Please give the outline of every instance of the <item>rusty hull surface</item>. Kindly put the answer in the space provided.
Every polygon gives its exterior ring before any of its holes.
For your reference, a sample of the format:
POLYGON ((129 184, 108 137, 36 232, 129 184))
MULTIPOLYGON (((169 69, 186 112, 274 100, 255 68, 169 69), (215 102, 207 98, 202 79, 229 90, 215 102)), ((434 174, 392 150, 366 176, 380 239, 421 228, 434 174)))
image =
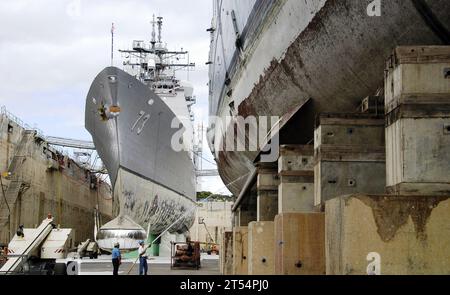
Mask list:
MULTIPOLYGON (((362 98, 373 94, 383 86, 385 62, 397 45, 440 45, 444 43, 423 19, 412 1, 383 1, 382 17, 368 17, 366 13, 368 1, 336 0, 329 0, 315 16, 308 26, 289 47, 282 61, 274 59, 265 71, 251 93, 238 107, 238 115, 245 117, 250 116, 282 116, 295 107, 305 103, 308 99, 312 99, 312 109, 304 119, 297 122, 298 136, 295 143, 304 144, 314 139, 310 119, 320 112, 355 112, 362 98), (306 131, 303 126, 309 126, 306 131)), ((256 153, 234 152, 219 152, 218 165, 221 176, 225 183, 234 183, 228 187, 234 195, 238 195, 246 179, 235 180, 249 174, 256 153)), ((435 16, 446 28, 450 28, 450 1, 426 1, 435 16)), ((232 80, 232 85, 237 84, 234 80, 241 75, 235 75, 232 80)))

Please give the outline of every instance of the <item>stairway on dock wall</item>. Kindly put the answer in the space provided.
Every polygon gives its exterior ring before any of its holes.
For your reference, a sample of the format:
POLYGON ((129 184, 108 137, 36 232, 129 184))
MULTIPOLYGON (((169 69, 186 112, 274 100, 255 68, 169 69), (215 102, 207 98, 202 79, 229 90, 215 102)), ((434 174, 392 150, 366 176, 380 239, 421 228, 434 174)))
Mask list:
POLYGON ((8 175, 7 179, 9 182, 7 189, 2 191, 3 196, 0 202, 0 230, 1 240, 8 240, 11 238, 10 227, 10 216, 12 211, 13 213, 20 194, 25 190, 29 188, 30 184, 20 173, 27 156, 28 144, 35 134, 35 131, 31 130, 24 130, 21 140, 17 146, 13 157, 8 168, 8 175))

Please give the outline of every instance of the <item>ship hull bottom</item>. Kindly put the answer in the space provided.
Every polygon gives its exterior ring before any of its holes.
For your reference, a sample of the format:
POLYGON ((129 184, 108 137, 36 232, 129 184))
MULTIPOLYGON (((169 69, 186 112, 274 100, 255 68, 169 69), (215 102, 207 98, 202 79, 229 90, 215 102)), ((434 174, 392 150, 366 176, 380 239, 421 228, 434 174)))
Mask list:
POLYGON ((114 212, 118 215, 126 215, 145 229, 149 234, 158 235, 165 232, 170 226, 169 233, 183 234, 191 228, 194 222, 196 211, 196 205, 194 201, 181 194, 167 188, 150 180, 137 175, 124 168, 119 168, 118 175, 114 188, 114 212))
MULTIPOLYGON (((311 99, 311 108, 297 126, 299 130, 306 130, 297 136, 288 139, 299 144, 306 144, 314 138, 313 122, 316 115, 320 113, 354 112, 363 98, 374 94, 384 85, 383 74, 387 61, 396 45, 443 45, 442 41, 422 18, 414 2, 424 2, 439 23, 449 31, 450 25, 449 1, 384 1, 383 6, 383 17, 369 17, 366 13, 368 1, 304 1, 289 0, 284 2, 281 9, 274 18, 267 18, 267 28, 253 44, 246 44, 245 62, 235 66, 241 72, 221 74, 224 78, 230 75, 234 109, 238 111, 236 115, 242 117, 283 116, 311 99), (273 42, 276 35, 279 42, 273 42)), ((216 155, 220 174, 228 187, 235 196, 239 196, 246 180, 235 182, 235 180, 249 173, 256 157, 254 153, 234 152, 226 151, 216 155)), ((217 107, 212 109, 211 115, 220 116, 222 122, 226 122, 224 117, 230 114, 229 100, 222 88, 224 81, 217 81, 210 97, 210 104, 217 107), (218 109, 219 104, 225 107, 218 109)), ((226 135, 222 134, 222 130, 235 132, 234 120, 229 125, 211 132, 210 145, 227 142, 226 135)), ((229 6, 224 11, 239 10, 241 5, 241 1, 229 6)), ((236 44, 232 43, 227 47, 217 52, 233 52, 236 44)), ((213 56, 211 60, 232 60, 227 56, 213 56)), ((214 80, 214 71, 210 70, 211 75, 210 80, 214 80)), ((224 65, 225 71, 232 65, 224 65)), ((211 69, 216 69, 212 63, 211 69)))

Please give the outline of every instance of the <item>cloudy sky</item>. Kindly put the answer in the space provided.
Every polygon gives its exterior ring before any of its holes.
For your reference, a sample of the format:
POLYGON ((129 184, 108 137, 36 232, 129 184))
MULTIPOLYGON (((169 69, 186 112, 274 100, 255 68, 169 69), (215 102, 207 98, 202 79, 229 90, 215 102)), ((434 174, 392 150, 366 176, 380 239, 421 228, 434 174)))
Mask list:
MULTIPOLYGON (((210 27, 212 12, 212 0, 197 0, 193 1, 175 0, 144 0, 16 0, 0 2, 0 104, 27 123, 40 129, 47 135, 89 140, 90 136, 84 127, 84 108, 85 98, 92 80, 102 69, 110 64, 111 36, 111 23, 115 23, 115 49, 129 49, 133 40, 149 40, 151 36, 151 20, 153 14, 164 16, 163 39, 168 45, 169 49, 184 49, 190 51, 190 59, 197 64, 195 71, 190 72, 190 80, 194 85, 198 103, 195 108, 197 123, 207 122, 208 86, 208 70, 205 64, 208 60, 209 44, 209 35, 205 30, 210 27)), ((206 178, 201 180, 201 188, 218 193, 223 184, 219 178, 206 178)), ((207 161, 213 161, 205 142, 204 154, 207 159, 204 163, 204 168, 213 168, 207 161)), ((121 67, 120 53, 115 52, 115 65, 121 67)), ((181 72, 177 75, 181 79, 187 79, 186 73, 181 72)))

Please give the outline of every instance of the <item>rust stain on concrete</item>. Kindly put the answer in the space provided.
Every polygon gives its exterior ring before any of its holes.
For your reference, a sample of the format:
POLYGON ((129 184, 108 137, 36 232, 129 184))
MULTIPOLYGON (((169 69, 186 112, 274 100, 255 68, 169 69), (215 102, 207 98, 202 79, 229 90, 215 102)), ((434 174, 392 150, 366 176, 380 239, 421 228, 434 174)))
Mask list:
POLYGON ((354 196, 358 199, 371 208, 377 227, 377 231, 379 235, 384 242, 389 242, 395 237, 399 229, 408 222, 409 216, 412 219, 416 234, 417 239, 423 241, 427 240, 426 226, 433 209, 437 207, 440 203, 449 199, 450 197, 424 196, 354 196))

